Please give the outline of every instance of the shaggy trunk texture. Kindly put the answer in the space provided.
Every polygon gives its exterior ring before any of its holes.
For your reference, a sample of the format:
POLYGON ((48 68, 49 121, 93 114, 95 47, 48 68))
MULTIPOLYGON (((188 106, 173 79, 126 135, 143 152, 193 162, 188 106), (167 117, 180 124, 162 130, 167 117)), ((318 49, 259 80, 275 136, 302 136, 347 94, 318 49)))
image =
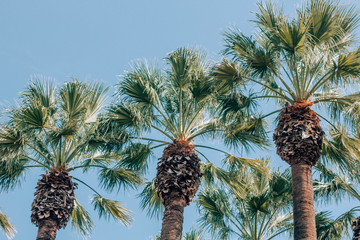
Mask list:
POLYGON ((61 168, 54 169, 48 173, 44 174, 38 182, 37 190, 34 195, 36 196, 32 204, 32 209, 31 220, 38 228, 38 233, 37 240, 51 240, 55 239, 57 230, 66 227, 73 209, 75 196, 74 195, 74 190, 77 184, 72 182, 72 178, 65 169, 61 168))
POLYGON ((47 219, 40 221, 38 228, 38 232, 36 240, 54 240, 56 237, 58 225, 56 220, 48 218, 49 219, 47 219))
POLYGON ((360 217, 358 217, 353 223, 352 225, 353 229, 353 236, 352 240, 360 240, 360 217))
POLYGON ((274 134, 274 138, 277 148, 277 154, 292 167, 292 180, 293 184, 292 188, 294 223, 294 240, 316 240, 316 233, 313 190, 312 181, 311 167, 316 164, 321 154, 321 150, 324 133, 319 123, 320 121, 315 112, 311 108, 311 103, 303 101, 295 103, 290 107, 287 103, 280 115, 279 122, 274 134))
POLYGON ((161 240, 180 240, 182 235, 183 215, 184 207, 190 204, 198 189, 201 175, 200 168, 200 160, 194 151, 194 146, 186 141, 178 140, 174 140, 164 151, 163 155, 160 159, 157 169, 157 175, 155 181, 156 190, 165 207, 161 235, 161 240))

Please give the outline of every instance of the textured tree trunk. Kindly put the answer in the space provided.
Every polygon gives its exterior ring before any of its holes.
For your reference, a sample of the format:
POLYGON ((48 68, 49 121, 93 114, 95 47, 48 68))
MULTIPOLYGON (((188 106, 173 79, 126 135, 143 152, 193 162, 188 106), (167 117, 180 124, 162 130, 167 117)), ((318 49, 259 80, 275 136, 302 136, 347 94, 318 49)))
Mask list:
POLYGON ((32 204, 32 209, 31 220, 38 228, 38 233, 37 240, 54 240, 58 229, 65 228, 70 218, 73 209, 75 196, 74 193, 77 183, 72 182, 72 178, 68 173, 66 169, 60 168, 58 169, 53 169, 42 176, 37 185, 35 194, 35 198, 32 204))
POLYGON ((360 217, 358 217, 353 223, 352 225, 353 229, 353 236, 352 240, 360 240, 360 217))
POLYGON ((299 163, 291 166, 293 183, 292 186, 293 206, 294 222, 294 240, 316 240, 316 226, 315 222, 314 199, 312 181, 311 165, 304 163, 299 163))
POLYGON ((161 240, 180 240, 182 235, 183 215, 184 208, 191 203, 198 189, 201 175, 200 164, 200 160, 194 151, 194 146, 189 142, 182 140, 174 140, 164 151, 163 155, 160 159, 157 169, 157 175, 155 181, 155 187, 158 195, 165 207, 161 236, 161 240))
POLYGON ((274 134, 274 138, 277 148, 277 154, 292 167, 292 190, 293 202, 294 224, 294 240, 316 240, 316 227, 315 222, 314 199, 312 181, 311 167, 315 165, 321 155, 321 151, 324 133, 319 123, 320 120, 314 111, 311 109, 312 103, 304 101, 294 103, 291 107, 287 103, 283 109, 279 118, 279 122, 274 134))
POLYGON ((38 231, 38 232, 36 240, 54 240, 56 237, 58 225, 56 221, 56 220, 49 218, 46 219, 39 222, 38 231))
POLYGON ((183 214, 184 208, 186 205, 185 201, 184 201, 180 199, 169 199, 165 206, 165 210, 164 212, 162 225, 161 236, 161 240, 181 240, 182 235, 183 223, 183 214))

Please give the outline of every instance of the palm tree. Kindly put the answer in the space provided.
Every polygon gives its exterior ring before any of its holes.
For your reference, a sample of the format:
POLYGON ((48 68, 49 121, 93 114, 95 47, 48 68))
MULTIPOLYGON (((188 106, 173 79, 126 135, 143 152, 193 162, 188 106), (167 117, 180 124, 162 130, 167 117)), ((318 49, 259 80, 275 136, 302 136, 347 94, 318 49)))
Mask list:
POLYGON ((345 238, 345 236, 349 236, 349 230, 348 232, 349 227, 355 218, 355 214, 359 213, 359 207, 356 207, 342 214, 334 220, 330 216, 330 212, 326 211, 320 212, 316 214, 316 225, 318 240, 328 240, 326 239, 340 240, 345 238))
MULTIPOLYGON (((285 233, 293 234, 293 228, 292 215, 290 211, 292 186, 290 170, 286 169, 283 173, 276 171, 272 172, 270 177, 256 173, 250 172, 243 175, 247 188, 243 195, 226 190, 221 187, 211 186, 200 193, 198 202, 201 215, 200 221, 201 227, 208 230, 215 239, 232 239, 263 240, 276 239, 280 234, 285 233)), ((319 203, 327 203, 335 200, 338 204, 344 199, 352 198, 360 200, 360 195, 352 182, 318 162, 315 167, 320 178, 313 181, 315 195, 319 203)), ((354 215, 360 211, 358 206, 342 214, 337 219, 331 219, 329 210, 316 213, 316 224, 317 240, 323 240, 328 239, 341 240, 348 236, 351 223, 355 219, 354 215)))
POLYGON ((214 74, 219 80, 228 81, 244 81, 248 83, 253 83, 262 89, 262 93, 251 99, 275 99, 277 103, 282 104, 282 109, 272 113, 281 112, 274 135, 278 155, 291 166, 293 182, 293 206, 295 226, 295 239, 316 239, 315 217, 311 167, 317 163, 323 147, 323 156, 332 161, 338 160, 340 167, 347 168, 353 172, 351 166, 358 148, 355 147, 357 140, 347 135, 345 131, 331 122, 345 119, 344 123, 351 122, 358 124, 357 105, 351 105, 359 101, 360 93, 349 94, 349 87, 346 92, 338 88, 341 86, 348 87, 357 82, 360 71, 360 50, 352 50, 354 39, 354 32, 358 24, 359 18, 354 8, 340 5, 338 1, 318 0, 309 0, 304 7, 298 10, 296 18, 288 19, 282 12, 270 3, 263 5, 259 4, 259 10, 254 21, 257 26, 258 32, 252 37, 248 37, 237 30, 232 30, 224 34, 226 44, 224 53, 233 57, 233 61, 225 60, 214 67, 214 74), (331 120, 327 119, 311 108, 314 104, 330 111, 331 120), (320 124, 320 118, 326 121, 331 129, 327 132, 333 139, 324 139, 324 131, 320 124), (345 155, 341 156, 342 148, 345 155), (341 112, 347 113, 341 116, 341 112), (350 159, 344 158, 349 155, 350 159))
POLYGON ((5 214, 0 211, 0 227, 5 233, 9 239, 13 238, 16 231, 15 227, 11 224, 8 218, 5 214))
POLYGON ((222 188, 212 186, 202 191, 197 202, 199 205, 201 215, 200 222, 202 227, 209 230, 214 239, 232 239, 257 240, 270 240, 292 228, 291 223, 292 215, 289 210, 291 203, 291 176, 289 170, 281 174, 276 171, 272 173, 270 178, 266 175, 258 174, 251 172, 244 174, 244 181, 246 181, 246 189, 245 193, 241 195, 235 194, 231 191, 227 191, 222 188))
POLYGON ((161 239, 175 240, 181 240, 184 208, 190 204, 199 187, 201 175, 206 172, 230 184, 237 179, 231 177, 230 171, 222 170, 213 165, 199 149, 210 149, 222 152, 226 156, 224 161, 245 166, 249 165, 259 170, 265 169, 261 161, 257 160, 240 158, 218 149, 199 144, 195 144, 194 140, 203 137, 217 137, 225 139, 227 145, 250 147, 254 144, 264 146, 262 122, 250 115, 243 106, 243 117, 235 119, 221 119, 215 115, 221 99, 225 101, 225 94, 229 88, 227 84, 218 85, 208 73, 209 68, 204 55, 196 50, 181 48, 168 54, 166 61, 168 68, 162 72, 156 68, 146 63, 138 63, 122 77, 118 91, 119 102, 110 107, 107 121, 109 132, 122 135, 128 134, 131 141, 128 147, 121 151, 126 158, 121 163, 139 170, 147 168, 147 159, 155 148, 166 146, 157 167, 157 174, 153 183, 149 182, 143 193, 148 197, 145 203, 161 205, 165 206, 161 235, 161 239), (156 202, 152 190, 156 190, 159 198, 156 202), (201 164, 198 154, 208 163, 201 164))
POLYGON ((21 177, 25 171, 35 167, 45 169, 46 172, 38 182, 31 211, 31 220, 38 228, 37 240, 51 240, 56 238, 57 230, 65 227, 71 217, 73 226, 85 235, 91 230, 93 223, 87 212, 76 199, 74 192, 79 182, 96 192, 91 202, 101 217, 111 217, 125 224, 130 223, 131 219, 129 212, 120 202, 105 198, 81 179, 71 176, 70 172, 81 169, 85 171, 95 168, 100 170, 100 178, 103 186, 108 189, 123 185, 134 186, 141 183, 141 178, 132 170, 112 167, 116 159, 112 156, 101 154, 99 147, 105 145, 118 144, 118 140, 100 133, 97 129, 97 115, 104 104, 104 98, 107 90, 100 84, 94 84, 82 83, 76 80, 66 83, 58 90, 51 80, 46 81, 37 79, 31 82, 21 97, 21 103, 8 111, 8 121, 2 124, 0 130, 0 185, 2 190, 8 190, 13 188, 21 181, 21 177))

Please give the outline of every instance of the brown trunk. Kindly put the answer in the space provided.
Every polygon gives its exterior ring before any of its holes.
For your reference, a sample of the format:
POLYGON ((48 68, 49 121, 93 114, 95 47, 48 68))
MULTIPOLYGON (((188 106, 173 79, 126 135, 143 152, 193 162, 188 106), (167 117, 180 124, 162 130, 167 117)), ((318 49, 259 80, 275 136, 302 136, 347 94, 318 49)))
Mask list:
POLYGON ((353 229, 353 236, 352 240, 360 240, 360 217, 358 217, 353 223, 352 225, 353 229))
POLYGON ((294 225, 294 240, 316 240, 316 226, 315 222, 314 199, 312 181, 311 165, 304 163, 299 163, 291 166, 292 174, 292 189, 293 203, 294 225))
POLYGON ((184 208, 186 205, 185 201, 181 199, 169 199, 165 204, 165 209, 163 217, 161 235, 161 240, 181 240, 182 235, 183 223, 183 214, 184 208))
POLYGON ((49 218, 48 218, 39 222, 38 230, 38 234, 36 240, 54 240, 56 237, 58 226, 56 220, 49 218))
POLYGON ((157 175, 155 181, 155 187, 158 195, 165 207, 161 236, 161 240, 180 240, 182 233, 183 215, 184 207, 191 203, 199 187, 201 174, 200 165, 200 160, 195 153, 193 145, 187 141, 175 139, 164 151, 163 155, 160 159, 157 169, 157 175))
POLYGON ((319 123, 320 120, 315 112, 311 109, 312 103, 305 101, 296 102, 291 106, 288 104, 283 108, 279 118, 279 122, 274 134, 274 138, 277 148, 277 154, 291 166, 293 186, 292 187, 294 222, 294 240, 316 240, 316 231, 314 205, 314 199, 312 181, 311 167, 315 165, 321 155, 321 151, 324 133, 319 123))

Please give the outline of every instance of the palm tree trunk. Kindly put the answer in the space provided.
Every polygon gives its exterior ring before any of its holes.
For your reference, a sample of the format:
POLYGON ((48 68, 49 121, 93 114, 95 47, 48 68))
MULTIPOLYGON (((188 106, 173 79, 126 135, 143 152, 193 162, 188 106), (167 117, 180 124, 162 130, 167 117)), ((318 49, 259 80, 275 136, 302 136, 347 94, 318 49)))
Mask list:
POLYGON ((36 240, 54 240, 56 237, 58 226, 57 221, 53 219, 49 218, 42 220, 39 224, 38 228, 38 232, 36 240))
POLYGON ((360 217, 357 217, 355 221, 354 221, 352 225, 353 229, 353 236, 352 240, 360 240, 360 217))
POLYGON ((311 165, 304 163, 300 162, 291 166, 292 174, 292 189, 293 203, 294 225, 294 240, 316 240, 316 228, 315 221, 314 200, 312 178, 311 165))
POLYGON ((161 240, 181 240, 182 235, 183 223, 183 214, 184 208, 186 205, 185 201, 181 199, 176 198, 174 199, 169 199, 165 205, 165 209, 163 217, 161 235, 161 240))

